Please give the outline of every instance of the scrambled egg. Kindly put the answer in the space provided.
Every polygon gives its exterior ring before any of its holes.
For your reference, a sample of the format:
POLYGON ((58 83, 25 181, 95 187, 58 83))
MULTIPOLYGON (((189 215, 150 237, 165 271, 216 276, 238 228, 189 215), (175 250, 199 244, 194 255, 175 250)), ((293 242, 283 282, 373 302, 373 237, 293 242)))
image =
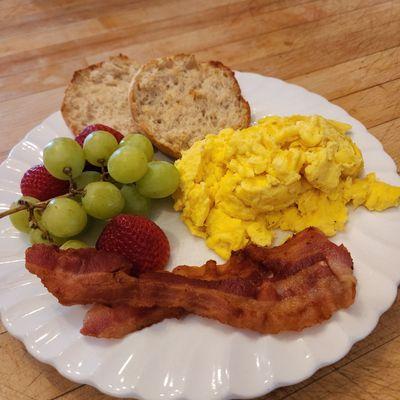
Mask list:
POLYGON ((400 188, 378 181, 372 172, 364 178, 358 178, 363 168, 363 159, 360 150, 346 134, 350 125, 316 116, 295 115, 288 117, 273 116, 264 118, 256 125, 242 130, 224 129, 217 135, 209 135, 204 139, 193 144, 175 164, 180 174, 180 187, 175 194, 175 209, 183 212, 181 217, 193 234, 205 238, 207 245, 223 258, 228 259, 232 251, 240 249, 250 242, 263 246, 271 245, 274 235, 274 229, 297 232, 311 226, 319 227, 326 235, 333 235, 339 230, 343 230, 348 217, 347 203, 351 203, 356 207, 362 205, 371 210, 380 211, 400 204, 400 188))

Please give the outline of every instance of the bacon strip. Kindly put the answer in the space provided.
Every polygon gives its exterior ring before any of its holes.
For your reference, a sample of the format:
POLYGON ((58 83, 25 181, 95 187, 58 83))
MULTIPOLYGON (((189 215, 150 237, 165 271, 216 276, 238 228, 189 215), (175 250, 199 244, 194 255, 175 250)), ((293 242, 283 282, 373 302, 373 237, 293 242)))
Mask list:
POLYGON ((54 247, 35 245, 26 251, 26 265, 28 270, 40 277, 45 286, 65 305, 96 303, 111 305, 125 304, 134 307, 155 307, 182 308, 186 311, 217 320, 235 327, 251 329, 263 333, 274 333, 291 330, 297 331, 329 319, 336 310, 348 307, 355 301, 356 280, 352 272, 352 259, 344 246, 337 246, 331 242, 318 229, 310 228, 289 239, 284 245, 270 249, 251 245, 233 254, 228 262, 218 267, 213 260, 198 268, 183 266, 177 268, 172 272, 155 272, 132 276, 125 259, 119 255, 88 249, 61 251, 54 247), (98 266, 95 273, 92 265, 98 266))
MULTIPOLYGON (((119 305, 112 307, 96 304, 87 312, 81 333, 88 336, 93 336, 101 338, 121 338, 127 334, 144 328, 161 321, 166 318, 181 318, 186 312, 180 308, 169 309, 164 307, 139 308, 125 305, 119 305)), ((44 265, 51 266, 57 266, 59 278, 63 270, 63 277, 67 280, 69 288, 74 292, 75 278, 79 275, 84 275, 88 279, 103 281, 107 274, 120 271, 131 275, 135 272, 132 264, 121 255, 96 251, 95 249, 90 249, 62 252, 63 256, 59 257, 60 252, 57 247, 43 246, 35 253, 44 265)), ((50 269, 41 271, 51 280, 51 274, 50 269)), ((55 298, 63 294, 57 294, 57 287, 54 292, 55 298)))
POLYGON ((186 314, 182 308, 170 308, 156 307, 144 308, 132 307, 126 304, 122 304, 111 306, 96 304, 87 312, 81 332, 83 335, 101 338, 121 338, 128 334, 160 322, 166 318, 180 318, 186 314))

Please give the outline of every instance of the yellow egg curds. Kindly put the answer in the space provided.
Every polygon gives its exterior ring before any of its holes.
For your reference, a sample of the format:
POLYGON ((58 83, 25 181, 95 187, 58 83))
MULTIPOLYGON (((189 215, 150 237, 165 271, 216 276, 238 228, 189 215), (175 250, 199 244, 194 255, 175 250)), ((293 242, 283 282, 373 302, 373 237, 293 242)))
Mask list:
POLYGON ((257 125, 242 130, 224 129, 217 135, 209 135, 204 139, 193 144, 175 164, 180 174, 180 187, 175 194, 175 209, 182 212, 182 218, 193 234, 205 238, 207 245, 223 258, 228 259, 232 251, 240 249, 250 242, 263 246, 272 244, 274 228, 296 232, 311 226, 318 227, 329 236, 344 228, 348 215, 346 204, 351 202, 355 207, 363 205, 370 210, 380 211, 400 204, 400 188, 378 181, 373 173, 360 180, 359 176, 363 168, 362 154, 356 145, 345 133, 351 129, 350 125, 316 116, 293 115, 288 117, 271 116, 261 119, 257 125))

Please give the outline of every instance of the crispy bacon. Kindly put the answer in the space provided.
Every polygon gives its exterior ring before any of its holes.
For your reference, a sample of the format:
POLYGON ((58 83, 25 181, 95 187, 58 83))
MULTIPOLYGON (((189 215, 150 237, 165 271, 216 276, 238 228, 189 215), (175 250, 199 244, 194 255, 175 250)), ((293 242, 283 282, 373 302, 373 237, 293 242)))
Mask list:
POLYGON ((155 272, 132 276, 125 260, 121 256, 90 249, 71 250, 61 251, 54 247, 35 245, 26 251, 26 265, 28 270, 40 277, 45 286, 65 305, 96 303, 107 305, 125 304, 134 307, 155 307, 178 308, 240 328, 247 328, 263 333, 274 333, 291 330, 297 331, 329 319, 336 310, 348 307, 354 302, 356 282, 352 272, 352 259, 344 246, 337 246, 331 242, 318 229, 310 228, 289 239, 284 245, 274 248, 263 248, 251 245, 233 254, 228 262, 219 266, 213 260, 198 268, 183 266, 178 267, 172 272, 155 272), (92 265, 98 265, 95 271, 92 265))
MULTIPOLYGON (((51 266, 57 266, 59 277, 63 270, 63 276, 68 282, 68 287, 73 287, 75 278, 81 274, 90 279, 103 281, 104 276, 118 271, 133 275, 134 269, 131 263, 124 257, 118 254, 99 252, 95 248, 62 252, 63 257, 59 258, 60 250, 56 247, 42 245, 38 253, 42 264, 47 267, 42 269, 43 277, 51 283, 51 266)), ((104 338, 117 338, 159 322, 166 318, 180 318, 185 314, 184 310, 176 308, 170 309, 162 307, 140 308, 124 305, 119 305, 112 307, 95 304, 86 315, 81 333, 88 336, 94 336, 104 338)), ((58 289, 54 286, 53 293, 56 297, 63 296, 61 292, 57 294, 58 289)))
POLYGON ((110 306, 96 304, 87 312, 81 332, 83 335, 101 338, 120 338, 132 332, 134 332, 159 322, 166 318, 180 318, 186 314, 182 308, 169 308, 157 307, 143 308, 133 307, 125 304, 121 304, 110 306))

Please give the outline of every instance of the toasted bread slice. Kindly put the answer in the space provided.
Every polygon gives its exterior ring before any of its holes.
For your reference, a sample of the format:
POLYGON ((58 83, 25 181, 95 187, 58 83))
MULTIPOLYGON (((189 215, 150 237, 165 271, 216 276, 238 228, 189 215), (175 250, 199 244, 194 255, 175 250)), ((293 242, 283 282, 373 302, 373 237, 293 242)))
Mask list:
POLYGON ((129 100, 133 118, 138 126, 161 151, 174 158, 180 157, 182 151, 187 149, 196 141, 204 138, 206 134, 215 134, 224 128, 230 127, 236 129, 247 127, 250 122, 250 109, 246 100, 242 97, 240 88, 231 70, 220 62, 213 61, 205 62, 198 62, 194 55, 176 55, 153 60, 143 65, 135 76, 130 87, 129 100))
POLYGON ((76 71, 69 85, 66 90, 61 110, 65 122, 76 136, 88 125, 97 123, 109 126, 125 134, 136 129, 129 108, 128 97, 129 84, 139 68, 139 64, 125 56, 121 54, 100 63, 88 66, 87 68, 76 71))

